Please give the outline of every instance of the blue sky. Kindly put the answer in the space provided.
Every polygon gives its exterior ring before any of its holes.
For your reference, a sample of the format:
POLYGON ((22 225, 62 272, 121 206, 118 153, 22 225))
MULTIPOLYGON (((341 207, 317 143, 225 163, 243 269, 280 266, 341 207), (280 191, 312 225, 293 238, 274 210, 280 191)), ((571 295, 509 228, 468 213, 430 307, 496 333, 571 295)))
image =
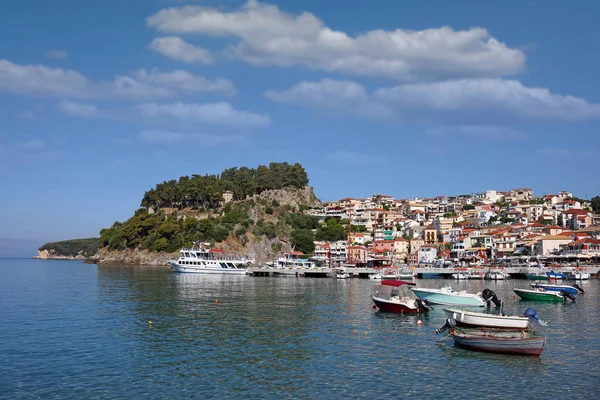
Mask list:
POLYGON ((0 113, 0 255, 28 254, 45 241, 97 235, 100 229, 132 215, 145 191, 161 181, 195 173, 215 173, 232 166, 255 166, 273 161, 301 162, 307 170, 318 197, 325 201, 348 196, 362 197, 381 192, 401 198, 456 194, 528 186, 538 194, 569 190, 585 198, 600 194, 600 182, 597 178, 600 107, 597 42, 600 5, 593 1, 578 2, 576 6, 562 1, 449 2, 445 1, 293 1, 109 0, 24 0, 5 4, 0 19, 0 113))

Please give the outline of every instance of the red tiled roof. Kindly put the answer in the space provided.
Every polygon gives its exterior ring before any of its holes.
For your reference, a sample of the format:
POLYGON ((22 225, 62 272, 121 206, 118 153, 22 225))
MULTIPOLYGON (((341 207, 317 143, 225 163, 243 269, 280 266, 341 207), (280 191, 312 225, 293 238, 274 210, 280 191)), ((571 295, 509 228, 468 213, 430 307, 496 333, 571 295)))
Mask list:
POLYGON ((588 211, 581 209, 569 209, 571 210, 564 211, 563 214, 581 215, 587 215, 588 213, 588 211))
POLYGON ((568 244, 569 246, 573 245, 584 244, 593 244, 600 245, 600 240, 598 240, 591 238, 584 238, 572 242, 568 244))

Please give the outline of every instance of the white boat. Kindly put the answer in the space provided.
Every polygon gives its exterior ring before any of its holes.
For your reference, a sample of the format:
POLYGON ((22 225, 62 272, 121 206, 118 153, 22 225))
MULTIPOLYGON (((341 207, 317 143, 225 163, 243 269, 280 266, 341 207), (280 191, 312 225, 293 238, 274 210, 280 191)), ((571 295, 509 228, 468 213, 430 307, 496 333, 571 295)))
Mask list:
POLYGON ((471 270, 467 272, 467 279, 475 279, 480 280, 484 279, 485 274, 481 271, 479 271, 471 270))
POLYGON ((472 327, 495 328, 511 330, 521 330, 529 328, 530 321, 528 317, 515 316, 499 315, 468 311, 463 309, 455 308, 443 308, 446 316, 455 320, 458 326, 472 327))
POLYGON ((504 272, 496 270, 490 270, 487 274, 486 272, 485 279, 488 280, 503 280, 507 279, 507 274, 504 273, 504 272))
POLYGON ((464 272, 458 272, 453 274, 452 273, 452 278, 455 279, 462 280, 466 280, 467 278, 467 274, 464 272))
POLYGON ((417 297, 423 300, 426 300, 433 304, 450 305, 477 307, 482 307, 487 303, 483 298, 481 293, 474 294, 464 291, 456 292, 458 291, 453 291, 451 287, 443 287, 438 289, 420 288, 412 287, 410 288, 417 297))
POLYGON ((211 274, 242 275, 246 273, 247 269, 252 260, 244 257, 230 255, 223 250, 215 249, 207 249, 195 246, 191 248, 182 248, 180 251, 181 255, 177 261, 168 261, 175 272, 184 273, 211 274))
POLYGON ((316 268, 315 263, 309 260, 299 257, 305 254, 301 253, 303 252, 294 251, 286 253, 279 257, 276 263, 266 263, 270 267, 279 268, 308 269, 312 269, 316 268))
POLYGON ((370 274, 369 277, 370 280, 380 280, 382 279, 382 275, 380 274, 370 274))
POLYGON ((350 275, 345 269, 341 268, 343 269, 336 270, 336 274, 335 275, 337 279, 349 279, 350 277, 350 275))

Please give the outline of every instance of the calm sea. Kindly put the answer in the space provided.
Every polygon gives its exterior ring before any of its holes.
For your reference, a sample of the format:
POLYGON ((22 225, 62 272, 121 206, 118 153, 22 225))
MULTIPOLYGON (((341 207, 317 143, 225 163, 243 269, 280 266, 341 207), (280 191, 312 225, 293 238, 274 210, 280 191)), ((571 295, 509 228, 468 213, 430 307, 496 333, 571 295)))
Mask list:
POLYGON ((527 281, 510 280, 502 282, 419 280, 421 286, 438 287, 445 283, 474 292, 489 287, 507 302, 504 312, 521 314, 531 304, 550 325, 546 330, 548 346, 540 358, 485 354, 454 348, 451 340, 443 340, 433 332, 445 320, 439 306, 417 326, 417 317, 375 312, 369 297, 380 285, 370 280, 352 280, 184 275, 174 274, 165 268, 88 265, 76 262, 0 259, 0 398, 22 399, 79 398, 85 399, 130 398, 266 399, 429 398, 596 398, 600 363, 599 281, 583 282, 585 293, 573 304, 526 303, 513 298, 512 287, 527 287, 527 281))

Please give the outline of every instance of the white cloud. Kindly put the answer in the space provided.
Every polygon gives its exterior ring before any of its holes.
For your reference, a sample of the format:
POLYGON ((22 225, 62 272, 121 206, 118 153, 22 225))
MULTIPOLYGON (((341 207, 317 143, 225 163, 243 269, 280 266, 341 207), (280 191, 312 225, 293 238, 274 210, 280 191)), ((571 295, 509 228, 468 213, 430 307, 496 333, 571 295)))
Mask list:
POLYGON ((229 95, 236 92, 230 80, 219 78, 211 80, 180 70, 165 72, 155 69, 148 71, 142 69, 135 72, 133 76, 117 76, 113 81, 105 82, 92 82, 79 72, 57 68, 52 68, 41 65, 21 65, 12 63, 7 60, 0 60, 0 91, 3 91, 32 96, 46 96, 66 98, 102 98, 109 99, 146 100, 158 98, 170 98, 182 95, 207 92, 229 95))
POLYGON ((223 144, 233 145, 246 144, 250 141, 244 136, 240 135, 218 135, 191 133, 186 133, 156 130, 143 130, 138 136, 139 140, 148 144, 168 145, 185 144, 199 144, 205 146, 215 146, 223 144))
POLYGON ((59 109, 62 113, 73 116, 84 117, 96 117, 100 115, 96 106, 91 105, 62 100, 59 104, 59 109))
POLYGON ((426 130, 426 135, 433 137, 444 138, 442 137, 454 138, 462 136, 477 139, 500 141, 505 140, 516 140, 528 138, 528 133, 517 129, 488 125, 466 125, 464 126, 451 126, 437 127, 426 130))
POLYGON ((68 55, 66 51, 58 50, 50 50, 46 53, 46 57, 56 59, 63 59, 67 58, 67 54, 68 55))
MULTIPOLYGON (((373 94, 367 94, 361 102, 362 95, 349 96, 349 93, 360 93, 360 85, 345 81, 323 80, 319 82, 302 82, 283 92, 270 91, 265 94, 274 101, 283 101, 328 110, 333 105, 352 115, 365 115, 365 110, 370 110, 372 115, 376 111, 378 115, 399 119, 427 119, 433 117, 440 119, 460 119, 460 125, 480 125, 482 120, 489 125, 491 119, 503 122, 510 120, 561 120, 570 121, 600 118, 600 104, 589 103, 585 99, 551 93, 547 88, 529 88, 514 80, 492 79, 462 79, 462 80, 400 85, 394 87, 378 89, 373 94)), ((492 134, 470 130, 470 134, 492 134)))
POLYGON ((312 13, 304 12, 299 15, 292 15, 281 11, 277 6, 259 3, 254 0, 250 0, 239 11, 223 12, 213 8, 198 6, 188 6, 164 9, 148 18, 147 25, 163 32, 178 34, 197 34, 221 37, 238 37, 240 42, 225 49, 233 57, 257 65, 293 66, 300 65, 311 69, 337 72, 351 75, 379 77, 400 81, 423 79, 441 79, 470 77, 496 77, 519 72, 524 68, 525 54, 520 50, 510 48, 491 36, 487 30, 480 28, 458 31, 445 27, 416 31, 397 29, 392 31, 374 30, 353 37, 328 27, 312 13))
POLYGON ((373 96, 374 100, 384 103, 393 108, 404 110, 427 110, 445 113, 450 112, 467 111, 471 112, 486 111, 527 119, 549 119, 576 120, 600 117, 600 104, 590 104, 585 99, 569 96, 554 94, 545 88, 531 88, 523 86, 520 82, 512 80, 492 79, 485 79, 467 80, 460 80, 439 82, 401 85, 391 88, 377 90, 373 96))
POLYGON ((139 105, 133 108, 144 118, 165 119, 171 119, 176 121, 227 126, 253 128, 264 127, 270 125, 271 121, 267 115, 237 110, 228 103, 224 102, 199 104, 200 103, 184 103, 179 102, 175 103, 157 104, 159 103, 147 103, 139 105))
POLYGON ((184 41, 180 38, 171 36, 172 37, 165 37, 155 38, 148 47, 153 50, 169 58, 187 63, 213 64, 214 58, 209 50, 197 47, 184 41))
POLYGON ((233 95, 236 91, 234 85, 230 80, 222 78, 217 78, 214 80, 209 80, 202 76, 198 76, 182 70, 177 70, 170 72, 162 72, 155 68, 149 71, 143 69, 137 70, 134 74, 135 78, 140 82, 148 83, 170 89, 175 92, 184 92, 195 93, 207 92, 218 93, 224 95, 233 95))
POLYGON ((273 101, 300 104, 320 108, 337 108, 350 105, 364 103, 367 99, 367 94, 363 86, 355 82, 347 81, 338 81, 330 79, 324 79, 318 82, 301 82, 282 92, 270 91, 265 92, 265 96, 273 101))

